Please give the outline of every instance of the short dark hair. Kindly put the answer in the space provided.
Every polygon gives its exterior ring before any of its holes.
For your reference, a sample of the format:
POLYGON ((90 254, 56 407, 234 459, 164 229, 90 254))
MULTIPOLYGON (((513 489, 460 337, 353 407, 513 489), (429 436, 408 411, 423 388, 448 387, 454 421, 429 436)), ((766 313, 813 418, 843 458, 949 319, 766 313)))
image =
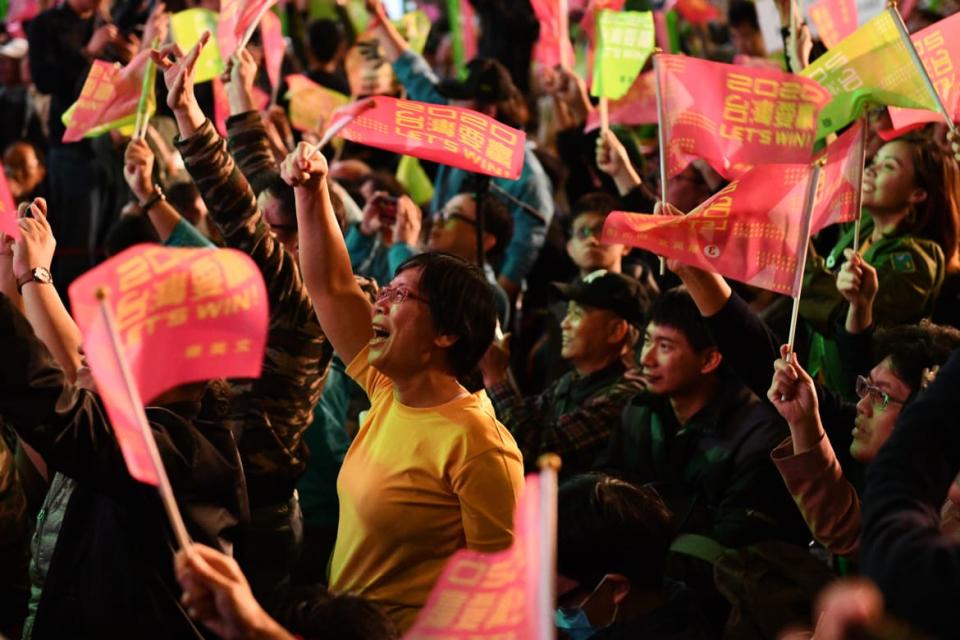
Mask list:
POLYGON ((427 298, 435 331, 439 334, 458 336, 457 340, 447 351, 448 361, 456 377, 461 378, 471 373, 493 341, 497 317, 495 300, 491 285, 484 274, 477 266, 451 254, 436 252, 428 252, 411 257, 398 266, 396 275, 410 269, 420 268, 419 286, 420 294, 427 298))
POLYGON ((279 173, 273 173, 270 178, 264 190, 271 197, 275 199, 279 202, 278 213, 280 221, 283 225, 288 226, 293 228, 297 228, 296 206, 295 193, 293 187, 286 183, 281 177, 279 173))
POLYGON ((926 319, 917 324, 901 325, 880 330, 874 338, 874 356, 877 363, 889 357, 894 374, 908 386, 913 394, 920 390, 924 370, 945 364, 953 351, 960 347, 960 331, 953 327, 934 324, 926 319))
POLYGON ((127 249, 138 244, 145 243, 158 244, 162 241, 149 219, 146 215, 123 215, 111 225, 106 234, 104 241, 104 250, 108 257, 118 254, 127 249))
POLYGON ((312 21, 308 28, 308 39, 310 50, 319 63, 324 63, 331 61, 345 44, 347 39, 345 30, 339 21, 327 18, 323 18, 312 21))
POLYGON ((667 326, 682 332, 695 351, 700 352, 709 347, 716 346, 706 324, 689 292, 683 286, 670 289, 661 293, 654 301, 649 313, 649 322, 661 326, 667 326))
POLYGON ((333 637, 339 640, 392 640, 400 638, 396 628, 380 607, 359 597, 347 594, 335 595, 320 585, 285 587, 274 598, 275 605, 270 607, 270 611, 280 625, 290 632, 308 640, 319 640, 333 637))
MULTIPOLYGON (((513 218, 508 208, 501 198, 489 190, 483 194, 481 202, 481 210, 483 215, 485 232, 492 234, 496 241, 494 246, 486 255, 495 262, 505 251, 512 238, 514 226, 513 218)), ((476 202, 477 191, 479 184, 475 177, 468 177, 462 184, 460 193, 468 195, 476 202)))
POLYGON ((597 473, 574 476, 560 486, 558 494, 557 570, 561 575, 577 581, 582 589, 592 591, 606 574, 617 573, 626 576, 634 586, 647 590, 660 590, 664 575, 664 568, 670 545, 675 536, 672 514, 654 490, 597 473))
POLYGON ((728 23, 730 27, 748 26, 760 31, 760 26, 756 7, 752 1, 748 0, 735 0, 729 5, 728 14, 728 23))
POLYGON ((578 199, 573 205, 569 219, 569 225, 567 229, 568 238, 573 237, 573 232, 574 224, 579 216, 586 214, 595 214, 603 216, 605 218, 613 211, 621 209, 619 200, 607 192, 599 191, 585 194, 578 199))

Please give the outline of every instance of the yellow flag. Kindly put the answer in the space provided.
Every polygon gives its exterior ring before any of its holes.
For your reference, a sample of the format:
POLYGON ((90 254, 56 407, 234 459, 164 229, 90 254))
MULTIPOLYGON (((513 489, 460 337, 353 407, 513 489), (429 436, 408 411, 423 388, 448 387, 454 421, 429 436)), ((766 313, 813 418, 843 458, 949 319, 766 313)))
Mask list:
POLYGON ((806 68, 800 75, 816 80, 833 95, 833 99, 819 114, 817 137, 821 138, 855 120, 866 103, 889 105, 937 111, 936 98, 930 92, 924 79, 923 72, 915 63, 897 25, 899 17, 891 7, 869 21, 806 68))
POLYGON ((222 73, 226 69, 220 53, 216 38, 218 19, 218 14, 210 10, 201 8, 194 8, 172 14, 170 23, 173 39, 180 47, 182 51, 187 52, 195 45, 205 31, 209 31, 213 35, 204 48, 196 64, 194 82, 199 83, 208 81, 222 73))

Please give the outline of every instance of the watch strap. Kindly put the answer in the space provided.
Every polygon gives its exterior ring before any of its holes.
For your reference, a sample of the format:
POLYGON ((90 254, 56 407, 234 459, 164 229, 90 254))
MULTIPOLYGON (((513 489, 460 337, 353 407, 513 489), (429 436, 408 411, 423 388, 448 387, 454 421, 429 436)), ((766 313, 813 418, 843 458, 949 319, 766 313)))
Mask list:
POLYGON ((18 293, 22 293, 23 287, 28 283, 33 282, 37 282, 41 284, 52 284, 52 278, 41 279, 41 278, 37 276, 37 271, 42 268, 35 268, 29 270, 27 273, 17 279, 17 287, 18 293))

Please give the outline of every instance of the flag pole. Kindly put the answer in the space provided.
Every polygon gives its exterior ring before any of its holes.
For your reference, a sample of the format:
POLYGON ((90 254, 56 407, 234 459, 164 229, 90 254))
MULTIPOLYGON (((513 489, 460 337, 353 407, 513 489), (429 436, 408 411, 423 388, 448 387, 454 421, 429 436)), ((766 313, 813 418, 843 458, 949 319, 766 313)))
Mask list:
POLYGON ((136 420, 141 430, 149 454, 158 476, 158 490, 180 548, 189 550, 191 541, 179 510, 153 435, 146 417, 143 404, 118 337, 113 315, 107 302, 107 293, 104 287, 96 289, 96 295, 102 316, 110 341, 110 346, 120 370, 126 394, 134 410, 136 420))
POLYGON ((267 11, 271 9, 273 3, 267 3, 259 10, 255 18, 247 28, 242 37, 235 50, 235 52, 240 50, 246 47, 259 25, 262 18, 267 11))
POLYGON ((790 0, 789 4, 788 35, 786 44, 787 46, 786 57, 789 69, 795 73, 800 73, 801 69, 800 59, 797 53, 797 46, 799 26, 797 19, 799 12, 797 6, 797 0, 790 0))
MULTIPOLYGON (((659 165, 660 175, 660 191, 662 205, 667 205, 667 159, 665 117, 662 93, 660 64, 660 56, 662 52, 659 48, 655 48, 653 58, 655 78, 655 92, 658 123, 659 165)), ((665 259, 661 256, 659 262, 659 272, 662 277, 665 273, 665 259)))
MULTIPOLYGON (((133 139, 142 139, 145 137, 147 128, 149 124, 149 119, 146 115, 148 95, 153 89, 155 81, 155 67, 152 58, 148 56, 143 81, 142 79, 141 91, 137 106, 136 117, 133 139)), ((151 44, 151 49, 156 49, 159 45, 159 39, 155 39, 151 44)))
POLYGON ((538 636, 537 640, 553 640, 553 618, 556 596, 555 592, 557 527, 558 473, 561 467, 561 459, 557 454, 547 453, 538 457, 539 477, 540 520, 538 524, 540 545, 538 545, 540 574, 538 580, 540 588, 537 592, 536 608, 538 636))
POLYGON ((572 61, 568 60, 567 56, 570 40, 569 29, 568 0, 558 0, 559 24, 560 36, 558 44, 559 46, 559 58, 561 67, 566 70, 570 68, 572 61))
POLYGON ((801 297, 800 285, 802 281, 808 252, 812 220, 818 186, 822 169, 825 163, 825 158, 821 158, 814 163, 805 196, 803 213, 800 230, 801 232, 797 254, 797 258, 799 262, 795 283, 796 296, 794 298, 788 337, 788 353, 792 353, 794 345, 799 313, 799 308, 801 297))
POLYGON ((933 84, 925 67, 922 62, 911 38, 904 22, 897 8, 896 2, 891 1, 887 11, 893 12, 893 20, 897 27, 901 40, 906 47, 913 63, 918 70, 928 91, 933 98, 938 110, 945 120, 951 132, 957 134, 956 129, 951 116, 948 112, 933 84))
POLYGON ((864 115, 861 120, 860 161, 859 183, 855 191, 855 209, 857 216, 855 222, 853 242, 853 251, 857 252, 859 248, 862 214, 861 210, 862 204, 862 196, 863 174, 865 170, 867 136, 869 119, 868 115, 864 115))
POLYGON ((599 100, 599 110, 601 130, 601 137, 603 137, 609 129, 609 102, 607 97, 601 96, 599 100))
POLYGON ((329 126, 311 154, 311 157, 321 150, 342 130, 363 112, 375 106, 374 98, 367 98, 365 104, 357 108, 355 112, 347 115, 341 120, 329 126))

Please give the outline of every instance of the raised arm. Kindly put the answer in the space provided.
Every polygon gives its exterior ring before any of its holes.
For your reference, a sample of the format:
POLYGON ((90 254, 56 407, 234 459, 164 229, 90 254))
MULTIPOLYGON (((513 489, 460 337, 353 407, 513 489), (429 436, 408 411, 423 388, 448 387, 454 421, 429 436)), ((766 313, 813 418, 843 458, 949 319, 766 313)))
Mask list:
POLYGON ((372 320, 372 305, 355 280, 346 246, 330 200, 327 179, 328 168, 325 158, 309 144, 301 142, 282 164, 281 173, 285 181, 295 188, 296 207, 299 232, 300 264, 305 283, 321 325, 337 353, 344 362, 350 363, 373 336, 372 320))
POLYGON ((409 49, 409 45, 390 20, 380 0, 366 0, 366 6, 371 18, 371 26, 380 43, 387 60, 392 64, 405 52, 409 49))
POLYGON ((59 294, 52 284, 44 284, 28 276, 37 268, 49 270, 56 246, 56 242, 46 216, 46 202, 40 197, 33 201, 28 209, 29 216, 18 220, 22 238, 14 243, 12 268, 18 283, 22 282, 21 293, 25 315, 39 338, 47 347, 63 370, 66 377, 71 382, 76 379, 77 369, 80 364, 80 347, 83 340, 79 330, 64 306, 59 294))
POLYGON ((159 195, 161 193, 153 181, 154 154, 144 139, 132 139, 128 145, 124 155, 124 178, 139 203, 142 212, 147 215, 161 240, 165 243, 180 223, 183 218, 170 203, 159 195))

